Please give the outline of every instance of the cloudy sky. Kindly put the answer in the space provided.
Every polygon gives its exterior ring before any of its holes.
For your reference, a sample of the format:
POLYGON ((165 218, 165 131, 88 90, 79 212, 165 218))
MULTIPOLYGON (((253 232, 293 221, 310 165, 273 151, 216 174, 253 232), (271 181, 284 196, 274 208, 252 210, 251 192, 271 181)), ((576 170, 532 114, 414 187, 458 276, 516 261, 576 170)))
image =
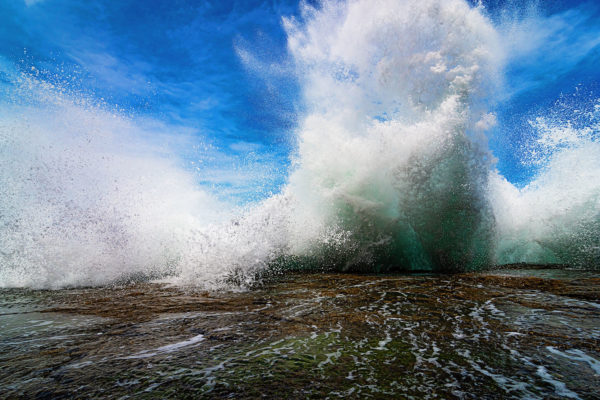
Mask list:
MULTIPOLYGON (((197 137, 204 150, 189 151, 182 148, 180 156, 192 163, 205 162, 201 181, 219 187, 226 187, 243 201, 264 197, 278 190, 285 181, 294 145, 294 129, 302 113, 301 92, 288 58, 282 17, 299 16, 299 3, 292 0, 197 1, 187 0, 0 0, 0 64, 5 75, 8 70, 35 72, 38 79, 53 82, 96 99, 127 114, 155 120, 176 136, 178 131, 197 137)), ((530 119, 541 113, 564 112, 565 107, 580 108, 598 96, 600 76, 600 5, 594 1, 483 1, 486 12, 506 41, 509 57, 505 70, 505 87, 501 96, 493 101, 498 123, 491 134, 490 147, 497 158, 499 171, 515 184, 526 184, 536 170, 519 162, 519 145, 531 129, 530 119)))

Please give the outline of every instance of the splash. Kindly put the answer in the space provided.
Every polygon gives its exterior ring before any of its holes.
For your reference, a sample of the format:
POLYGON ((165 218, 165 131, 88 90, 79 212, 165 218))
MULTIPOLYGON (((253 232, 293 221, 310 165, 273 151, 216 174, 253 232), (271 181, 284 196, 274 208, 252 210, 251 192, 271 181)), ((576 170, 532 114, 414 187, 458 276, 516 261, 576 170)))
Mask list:
POLYGON ((221 207, 215 199, 196 187, 191 176, 166 157, 144 137, 151 134, 119 114, 109 112, 79 96, 74 98, 63 92, 60 87, 40 81, 29 75, 12 73, 9 84, 3 87, 3 106, 0 113, 0 186, 3 190, 0 211, 0 286, 56 287, 106 284, 117 280, 148 278, 176 272, 178 259, 190 241, 190 236, 203 224, 213 220, 221 207))
POLYGON ((537 165, 541 168, 534 180, 522 189, 518 189, 496 173, 492 175, 490 188, 499 234, 497 249, 499 263, 526 262, 561 263, 588 268, 597 268, 600 263, 600 145, 597 140, 600 129, 600 102, 596 100, 588 111, 560 107, 560 111, 548 117, 538 117, 530 122, 534 132, 530 140, 529 154, 524 161, 537 165))
POLYGON ((531 119, 537 135, 532 136, 529 161, 542 171, 527 187, 517 188, 497 173, 485 136, 496 123, 493 99, 499 96, 506 57, 498 33, 480 5, 474 8, 462 0, 376 1, 353 0, 346 2, 325 2, 317 8, 304 4, 300 19, 284 19, 288 45, 305 106, 296 131, 297 145, 288 181, 281 193, 241 210, 221 202, 196 183, 189 171, 154 139, 162 133, 145 128, 143 123, 106 110, 25 74, 11 78, 1 115, 0 184, 4 189, 0 206, 0 286, 62 287, 76 285, 103 285, 126 280, 163 279, 205 287, 251 286, 262 274, 304 268, 371 271, 408 270, 457 271, 482 269, 502 262, 555 262, 594 268, 599 262, 600 181, 597 106, 584 127, 575 127, 560 119, 531 119))
MULTIPOLYGON (((455 271, 482 268, 493 263, 494 215, 485 193, 492 159, 487 149, 484 132, 494 123, 494 115, 486 111, 484 98, 495 91, 500 75, 498 38, 492 26, 479 10, 458 0, 447 2, 429 1, 409 2, 381 1, 376 5, 366 1, 324 3, 319 10, 304 4, 302 20, 284 19, 289 49, 302 89, 307 111, 297 130, 298 144, 293 170, 282 193, 259 205, 246 214, 235 228, 200 258, 223 261, 223 255, 236 254, 243 262, 234 262, 235 276, 256 276, 257 271, 299 269, 382 271, 394 269, 455 271), (236 247, 247 243, 242 253, 236 247)), ((191 262, 182 275, 186 281, 203 282, 202 270, 191 262)))
POLYGON ((344 232, 346 243, 332 261, 337 266, 346 269, 398 266, 409 269, 457 270, 477 268, 490 263, 493 228, 493 217, 484 193, 490 161, 482 133, 494 116, 487 113, 482 100, 493 91, 499 75, 498 38, 490 23, 478 10, 461 1, 377 2, 354 1, 346 3, 326 3, 319 11, 305 6, 304 24, 286 19, 290 51, 296 61, 309 112, 299 128, 298 169, 291 175, 288 194, 299 199, 301 221, 309 221, 314 228, 307 230, 309 237, 319 237, 319 230, 338 225, 344 232))

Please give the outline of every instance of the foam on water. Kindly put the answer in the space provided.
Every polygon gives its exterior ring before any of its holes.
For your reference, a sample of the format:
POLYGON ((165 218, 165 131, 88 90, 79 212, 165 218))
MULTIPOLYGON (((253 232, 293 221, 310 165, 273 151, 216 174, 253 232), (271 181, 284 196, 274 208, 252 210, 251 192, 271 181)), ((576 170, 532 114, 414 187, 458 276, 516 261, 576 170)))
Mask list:
POLYGON ((588 125, 575 127, 560 118, 531 120, 538 136, 532 137, 530 160, 541 171, 529 185, 518 189, 496 172, 485 134, 496 124, 493 100, 502 89, 502 73, 507 56, 497 31, 481 7, 473 7, 463 0, 376 1, 354 0, 346 2, 326 2, 317 8, 304 4, 300 19, 283 19, 306 111, 296 128, 297 144, 288 181, 282 192, 240 212, 214 199, 158 140, 162 128, 149 129, 142 119, 124 117, 26 74, 5 72, 4 99, 0 113, 0 286, 60 287, 74 285, 103 285, 118 281, 169 277, 181 283, 212 287, 229 282, 250 285, 263 270, 308 267, 378 271, 393 269, 458 271, 483 268, 499 262, 557 262, 592 267, 599 265, 600 199, 600 148, 597 141, 598 107, 588 115, 588 125))

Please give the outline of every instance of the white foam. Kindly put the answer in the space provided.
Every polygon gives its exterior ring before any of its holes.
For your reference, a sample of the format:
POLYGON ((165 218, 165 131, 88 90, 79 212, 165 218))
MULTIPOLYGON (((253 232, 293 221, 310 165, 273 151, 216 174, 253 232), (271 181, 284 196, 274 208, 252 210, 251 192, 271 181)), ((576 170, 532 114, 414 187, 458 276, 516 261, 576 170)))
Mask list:
POLYGON ((547 349, 552 353, 570 359, 574 361, 581 361, 587 363, 592 370, 597 374, 600 375, 600 362, 579 349, 570 349, 563 352, 551 346, 547 346, 547 349))
POLYGON ((159 347, 155 349, 151 350, 146 350, 123 358, 129 359, 148 358, 153 356, 167 353, 171 353, 177 351, 182 348, 186 347, 191 346, 205 340, 204 335, 200 334, 189 339, 179 342, 174 343, 159 347))

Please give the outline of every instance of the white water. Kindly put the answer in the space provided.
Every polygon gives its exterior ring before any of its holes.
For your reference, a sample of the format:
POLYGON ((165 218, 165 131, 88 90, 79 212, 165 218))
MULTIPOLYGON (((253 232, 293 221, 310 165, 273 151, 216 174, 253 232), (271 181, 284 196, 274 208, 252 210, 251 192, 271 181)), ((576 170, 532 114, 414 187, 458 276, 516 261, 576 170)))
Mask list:
POLYGON ((378 2, 354 1, 347 4, 330 4, 318 12, 307 7, 302 25, 286 20, 290 51, 296 62, 309 111, 299 128, 298 169, 291 175, 287 193, 298 201, 300 221, 310 221, 309 239, 332 226, 339 226, 348 240, 334 262, 345 268, 381 262, 404 265, 416 269, 442 268, 461 269, 489 263, 494 219, 484 195, 491 158, 486 149, 485 130, 495 119, 484 107, 483 100, 492 95, 497 84, 502 63, 497 34, 480 12, 461 1, 378 2))
POLYGON ((517 189, 496 172, 485 134, 496 122, 492 101, 502 89, 502 70, 507 57, 496 29, 480 9, 471 7, 463 0, 380 1, 327 2, 319 11, 305 5, 302 20, 284 19, 290 56, 294 62, 307 111, 297 129, 298 145, 288 183, 281 193, 237 214, 202 190, 179 162, 157 143, 157 133, 136 120, 117 115, 23 74, 13 77, 0 115, 0 184, 3 189, 0 205, 0 286, 59 287, 74 285, 102 285, 125 279, 167 277, 180 283, 211 287, 229 280, 248 285, 266 268, 309 265, 342 269, 380 270, 392 266, 410 269, 458 270, 482 268, 498 262, 561 262, 593 267, 598 265, 600 206, 600 151, 595 137, 599 127, 593 114, 586 129, 573 129, 564 121, 535 120, 539 136, 531 141, 542 172, 525 188, 517 189))
POLYGON ((178 260, 189 245, 195 228, 202 222, 213 221, 220 207, 217 201, 198 188, 190 176, 162 154, 143 137, 151 134, 127 119, 103 110, 80 99, 74 99, 60 93, 59 89, 26 76, 14 77, 5 98, 14 99, 12 103, 4 103, 0 113, 0 186, 3 192, 0 207, 0 286, 59 287, 73 285, 98 285, 135 276, 157 276, 176 271, 178 260))
POLYGON ((597 268, 600 264, 600 144, 596 138, 600 128, 600 105, 596 104, 587 117, 587 127, 576 129, 569 121, 550 121, 540 117, 531 123, 538 133, 533 139, 531 162, 541 163, 542 167, 537 177, 520 191, 496 173, 492 175, 490 187, 490 198, 494 207, 499 235, 499 241, 497 245, 498 262, 504 263, 511 262, 565 263, 574 266, 597 268))

